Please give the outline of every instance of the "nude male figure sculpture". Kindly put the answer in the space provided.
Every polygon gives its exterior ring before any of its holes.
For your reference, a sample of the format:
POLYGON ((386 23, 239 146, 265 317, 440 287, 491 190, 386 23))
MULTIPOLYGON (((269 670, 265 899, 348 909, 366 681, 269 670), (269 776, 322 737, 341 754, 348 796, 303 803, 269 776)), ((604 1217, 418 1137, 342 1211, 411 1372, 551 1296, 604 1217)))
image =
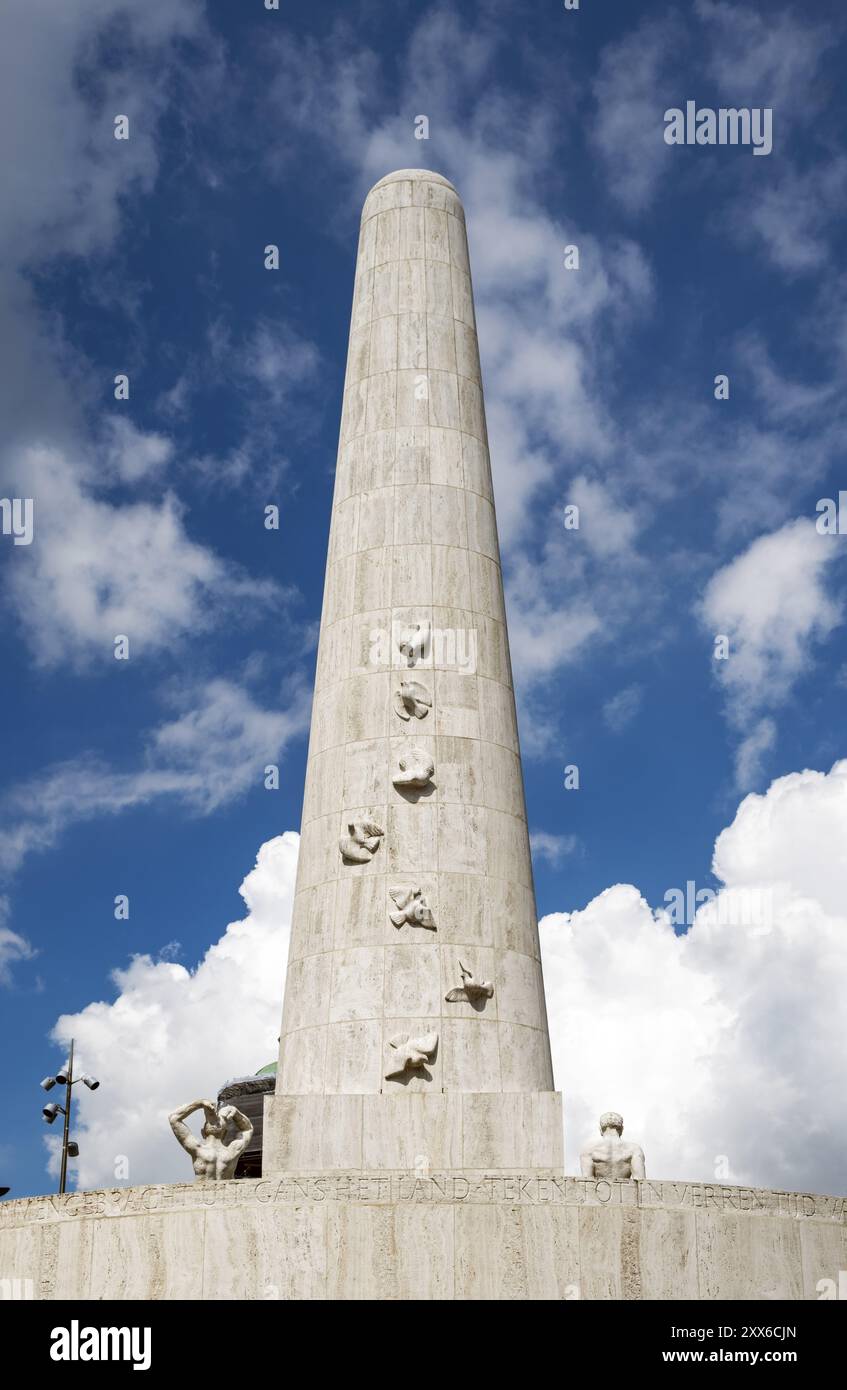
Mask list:
POLYGON ((605 1112, 599 1120, 601 1139, 590 1142, 583 1150, 580 1157, 582 1177, 611 1180, 644 1179, 646 1175, 644 1153, 640 1146, 622 1139, 623 1118, 615 1112, 605 1112))
POLYGON ((213 1102, 208 1100, 196 1100, 177 1109, 168 1118, 175 1137, 191 1158, 197 1180, 219 1180, 232 1178, 239 1158, 249 1144, 253 1134, 253 1126, 250 1120, 233 1105, 224 1105, 219 1111, 213 1102), (202 1108, 206 1115, 199 1140, 184 1122, 189 1115, 202 1108), (229 1144, 223 1143, 230 1119, 241 1133, 229 1144))

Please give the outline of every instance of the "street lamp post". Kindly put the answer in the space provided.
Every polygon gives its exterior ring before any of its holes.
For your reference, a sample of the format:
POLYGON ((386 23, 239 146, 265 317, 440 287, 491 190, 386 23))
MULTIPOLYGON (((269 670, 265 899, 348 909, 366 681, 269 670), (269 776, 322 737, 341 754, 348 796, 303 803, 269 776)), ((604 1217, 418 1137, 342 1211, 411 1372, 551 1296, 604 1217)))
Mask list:
POLYGON ((67 1069, 66 1092, 66 1100, 64 1110, 64 1122, 59 1194, 64 1196, 66 1189, 67 1167, 68 1154, 70 1119, 72 1100, 74 1040, 71 1039, 67 1069))
POLYGON ((40 1083, 43 1089, 49 1092, 56 1084, 65 1085, 66 1097, 64 1106, 54 1102, 44 1106, 42 1113, 46 1122, 51 1125, 60 1113, 64 1116, 59 1194, 64 1195, 66 1191, 68 1157, 79 1157, 79 1146, 70 1139, 70 1119, 72 1103, 72 1088, 76 1080, 81 1080, 90 1090, 97 1090, 100 1082, 86 1073, 75 1079, 73 1075, 74 1047, 74 1040, 71 1038, 68 1064, 54 1076, 47 1077, 40 1083))

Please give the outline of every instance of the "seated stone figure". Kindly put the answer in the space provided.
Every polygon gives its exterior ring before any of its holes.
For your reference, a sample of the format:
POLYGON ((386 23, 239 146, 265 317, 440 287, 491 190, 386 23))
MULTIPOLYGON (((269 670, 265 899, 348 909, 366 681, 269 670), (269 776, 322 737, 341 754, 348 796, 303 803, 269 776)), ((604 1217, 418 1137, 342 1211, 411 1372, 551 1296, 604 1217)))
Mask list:
POLYGON ((645 1155, 639 1145, 623 1140, 623 1118, 615 1112, 606 1112, 599 1118, 600 1139, 589 1143, 582 1151, 580 1158, 582 1177, 611 1180, 645 1179, 645 1155))
POLYGON ((252 1122, 233 1105, 225 1105, 218 1110, 213 1101, 197 1100, 179 1108, 169 1116, 169 1122, 176 1138, 189 1155, 197 1180, 217 1180, 233 1178, 238 1159, 248 1146, 253 1134, 252 1122), (189 1115, 202 1107, 205 1116, 200 1139, 196 1137, 184 1122, 189 1115), (240 1133, 228 1144, 224 1142, 230 1119, 240 1133))

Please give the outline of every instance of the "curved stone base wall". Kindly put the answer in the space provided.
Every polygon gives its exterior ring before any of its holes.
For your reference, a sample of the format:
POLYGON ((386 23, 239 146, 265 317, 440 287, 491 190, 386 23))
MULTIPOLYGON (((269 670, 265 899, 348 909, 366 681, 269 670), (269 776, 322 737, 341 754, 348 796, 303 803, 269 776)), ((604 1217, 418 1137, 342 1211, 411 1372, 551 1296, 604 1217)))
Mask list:
POLYGON ((725 1300, 820 1299, 819 1280, 835 1281, 847 1266, 847 1199, 687 1182, 596 1182, 538 1170, 523 1173, 407 1172, 400 1173, 286 1174, 261 1179, 107 1190, 0 1203, 0 1296, 48 1299, 686 1299, 725 1300))

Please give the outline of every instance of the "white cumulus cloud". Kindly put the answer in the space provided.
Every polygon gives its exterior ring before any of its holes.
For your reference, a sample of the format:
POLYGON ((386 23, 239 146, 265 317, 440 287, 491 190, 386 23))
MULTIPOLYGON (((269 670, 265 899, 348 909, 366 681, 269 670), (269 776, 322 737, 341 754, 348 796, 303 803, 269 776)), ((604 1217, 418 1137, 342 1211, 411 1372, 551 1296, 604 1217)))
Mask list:
POLYGON ((299 836, 290 831, 264 844, 240 889, 248 910, 246 918, 231 924, 194 969, 141 954, 112 975, 118 996, 111 1002, 93 1001, 77 1014, 61 1016, 52 1036, 64 1049, 73 1036, 80 1068, 100 1079, 98 1092, 81 1092, 75 1127, 81 1152, 73 1166, 76 1182, 81 1189, 115 1185, 116 1164, 128 1159, 128 1183, 192 1180, 190 1162, 171 1134, 166 1116, 178 1105, 196 1098, 213 1097, 229 1078, 253 1073, 276 1056, 299 836))
POLYGON ((581 1144, 596 1130, 598 1115, 610 1107, 623 1113, 627 1131, 645 1147, 648 1173, 660 1178, 715 1179, 837 1193, 843 1190, 847 1125, 843 1101, 845 1058, 843 1003, 847 986, 847 759, 828 774, 806 771, 776 780, 764 796, 749 795, 717 841, 713 867, 723 886, 715 903, 700 909, 689 931, 677 936, 663 912, 654 912, 633 885, 612 886, 579 912, 551 914, 542 920, 541 933, 556 1082, 565 1095, 568 1166, 574 1172, 581 1144), (761 906, 744 925, 737 907, 744 895, 761 906), (735 908, 721 911, 730 894, 735 908))
MULTIPOLYGON (((845 1144, 843 1002, 847 985, 847 763, 844 759, 827 774, 808 770, 778 779, 763 796, 749 795, 717 841, 713 867, 724 888, 715 903, 699 911, 687 934, 676 935, 665 913, 653 910, 633 885, 611 886, 580 911, 550 914, 540 925, 557 1088, 565 1094, 567 1170, 578 1171, 578 1151, 604 1109, 618 1109, 647 1154, 648 1173, 661 1178, 736 1182, 838 1193, 842 1188, 845 1144), (736 907, 745 892, 769 908, 743 926, 736 907)), ((102 1079, 101 1091, 81 1097, 79 1183, 87 1187, 113 1183, 117 1155, 129 1158, 131 1182, 170 1181, 191 1175, 166 1123, 169 1110, 182 1101, 213 1093, 228 1077, 253 1071, 275 1055, 299 836, 290 831, 262 846, 241 890, 250 912, 243 921, 231 924, 194 970, 142 956, 114 975, 118 997, 60 1018, 53 1035, 64 1047, 75 1036, 82 1066, 102 1079)))
MULTIPOLYGON (((193 634, 220 621, 224 612, 236 605, 243 614, 259 612, 281 593, 274 581, 253 579, 187 535, 179 501, 170 492, 160 501, 117 505, 99 496, 74 459, 62 448, 33 447, 25 451, 19 464, 34 502, 34 541, 24 562, 15 566, 7 588, 19 616, 21 632, 40 665, 103 663, 114 658, 113 638, 120 633, 129 636, 132 655, 141 656, 171 645, 179 634, 193 634)), ((147 466, 141 459, 155 459, 161 437, 135 435, 123 459, 132 468, 147 466)))

